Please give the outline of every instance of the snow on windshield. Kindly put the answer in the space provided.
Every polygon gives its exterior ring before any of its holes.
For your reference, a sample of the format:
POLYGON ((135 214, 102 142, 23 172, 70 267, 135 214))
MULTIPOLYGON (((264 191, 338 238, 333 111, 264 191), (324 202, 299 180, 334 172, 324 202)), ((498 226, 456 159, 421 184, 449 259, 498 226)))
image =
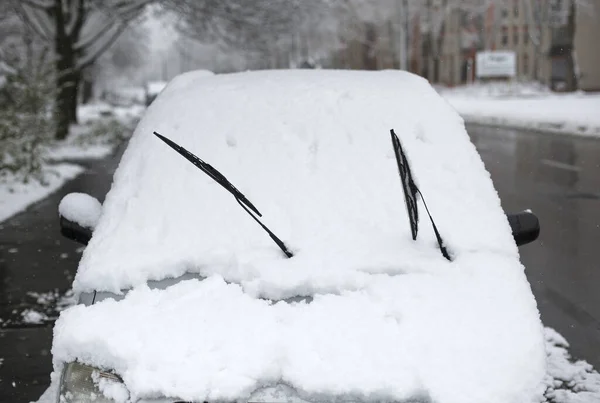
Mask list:
POLYGON ((394 154, 389 134, 391 128, 400 136, 419 188, 423 192, 448 249, 457 258, 477 250, 517 257, 517 252, 491 180, 464 129, 462 121, 422 78, 398 72, 260 72, 216 76, 164 92, 151 106, 137 128, 115 176, 113 186, 106 199, 103 216, 80 265, 75 284, 76 289, 117 291, 154 279, 177 276, 190 271, 208 275, 216 273, 256 293, 276 298, 361 287, 372 273, 437 272, 439 264, 446 263, 438 252, 433 231, 425 222, 416 242, 412 241, 394 154), (295 254, 289 260, 236 202, 230 194, 153 135, 156 130, 216 167, 263 212, 263 221, 295 254))
POLYGON ((130 142, 105 201, 102 216, 80 264, 75 283, 77 291, 103 290, 114 291, 135 287, 121 302, 106 300, 90 307, 77 306, 62 314, 56 325, 53 352, 56 370, 71 360, 116 370, 133 396, 168 396, 191 401, 245 399, 262 386, 286 384, 309 400, 331 399, 376 401, 415 398, 443 403, 528 402, 542 395, 545 355, 538 311, 497 195, 457 113, 422 79, 402 72, 363 72, 287 71, 223 75, 163 92, 147 111, 130 142), (453 260, 449 263, 440 253, 432 229, 422 221, 417 241, 413 242, 389 132, 392 128, 399 135, 414 176, 453 260), (256 205, 265 223, 293 250, 289 260, 228 192, 153 135, 153 130, 163 134, 214 166, 256 205), (147 280, 178 276, 186 272, 200 273, 208 279, 183 281, 165 290, 149 290, 147 280), (312 302, 291 303, 275 300, 298 295, 314 295, 312 302))

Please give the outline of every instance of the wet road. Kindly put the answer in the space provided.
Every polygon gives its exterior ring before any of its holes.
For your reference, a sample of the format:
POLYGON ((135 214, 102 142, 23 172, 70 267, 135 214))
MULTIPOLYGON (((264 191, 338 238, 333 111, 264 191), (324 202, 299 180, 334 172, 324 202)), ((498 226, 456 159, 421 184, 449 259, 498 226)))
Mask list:
POLYGON ((540 217, 541 233, 538 242, 520 248, 521 259, 526 268, 526 273, 535 295, 544 324, 556 329, 570 342, 572 356, 585 359, 600 370, 600 140, 542 134, 469 125, 468 130, 481 155, 499 193, 505 210, 510 212, 530 208, 540 217))
MULTIPOLYGON (((541 219, 542 233, 538 242, 521 248, 521 255, 545 324, 555 328, 572 343, 571 353, 600 367, 600 254, 600 140, 595 140, 475 126, 469 126, 468 130, 494 180, 506 211, 518 211, 530 207, 541 219)), ((25 308, 35 308, 52 316, 55 297, 69 289, 80 253, 78 244, 60 238, 57 217, 57 205, 63 195, 73 191, 86 191, 102 200, 110 185, 112 174, 119 160, 115 157, 99 163, 48 199, 34 206, 0 225, 0 320, 0 355, 5 361, 0 367, 0 402, 26 402, 38 398, 48 384, 51 367, 50 351, 52 332, 51 324, 25 327, 17 322, 25 308), (39 305, 31 291, 50 295, 49 305, 39 305)))

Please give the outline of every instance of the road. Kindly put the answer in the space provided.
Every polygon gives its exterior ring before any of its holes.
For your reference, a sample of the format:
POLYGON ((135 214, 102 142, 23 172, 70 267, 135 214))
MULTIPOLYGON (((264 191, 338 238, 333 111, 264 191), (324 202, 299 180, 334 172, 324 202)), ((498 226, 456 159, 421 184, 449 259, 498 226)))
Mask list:
MULTIPOLYGON (((518 211, 530 207, 541 219, 542 233, 538 242, 521 248, 521 257, 538 303, 544 323, 562 333, 572 344, 571 352, 600 368, 600 278, 600 140, 594 140, 469 125, 468 130, 492 177, 506 211, 518 211)), ((0 318, 4 321, 0 327, 0 355, 5 361, 0 367, 0 402, 26 402, 38 398, 48 383, 52 366, 50 352, 52 332, 51 323, 40 326, 26 326, 20 322, 20 313, 27 308, 35 308, 53 315, 52 306, 39 306, 29 292, 47 293, 56 289, 59 295, 69 289, 80 254, 77 245, 59 237, 57 205, 63 195, 73 191, 86 191, 102 200, 111 183, 111 175, 117 165, 118 156, 93 165, 86 173, 67 185, 56 194, 2 224, 0 228, 0 318)))

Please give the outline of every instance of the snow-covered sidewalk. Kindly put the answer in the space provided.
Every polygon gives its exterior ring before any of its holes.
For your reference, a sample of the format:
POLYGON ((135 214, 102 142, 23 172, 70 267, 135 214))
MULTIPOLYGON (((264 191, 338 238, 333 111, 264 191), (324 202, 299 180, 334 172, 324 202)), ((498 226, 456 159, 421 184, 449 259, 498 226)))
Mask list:
POLYGON ((467 122, 512 127, 545 132, 578 135, 593 137, 600 137, 600 94, 590 93, 556 94, 535 85, 504 84, 480 85, 452 88, 437 88, 440 93, 459 113, 467 122))
POLYGON ((108 156, 114 149, 120 138, 128 137, 132 128, 132 123, 136 121, 143 111, 143 107, 137 106, 126 108, 115 108, 105 104, 98 103, 82 106, 79 110, 80 124, 72 127, 69 137, 63 141, 50 143, 43 148, 43 164, 42 169, 43 183, 32 177, 26 182, 9 176, 0 183, 0 223, 22 211, 32 204, 43 199, 60 188, 65 183, 73 179, 84 171, 82 166, 63 160, 99 159, 108 156))

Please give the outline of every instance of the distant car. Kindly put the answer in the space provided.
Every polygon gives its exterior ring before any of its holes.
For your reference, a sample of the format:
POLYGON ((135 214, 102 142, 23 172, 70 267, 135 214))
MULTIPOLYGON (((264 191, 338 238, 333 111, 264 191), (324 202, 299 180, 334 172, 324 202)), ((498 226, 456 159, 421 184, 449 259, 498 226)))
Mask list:
POLYGON ((166 86, 168 82, 160 81, 152 81, 145 84, 145 103, 148 107, 166 86))
POLYGON ((542 397, 545 360, 543 333, 536 304, 519 259, 517 246, 537 238, 538 220, 529 212, 506 218, 490 179, 456 112, 422 79, 404 72, 296 71, 253 72, 219 75, 208 80, 189 74, 174 79, 160 94, 140 122, 121 161, 103 205, 85 195, 68 195, 59 208, 64 235, 86 245, 73 286, 81 303, 63 312, 54 328, 52 385, 46 394, 59 402, 237 402, 372 402, 503 403, 530 402, 542 397))
MULTIPOLYGON (((167 85, 168 82, 164 81, 148 81, 145 86, 145 102, 146 106, 150 105, 162 91, 167 85)), ((178 81, 184 81, 187 79, 197 80, 200 79, 214 76, 214 72, 207 70, 197 70, 189 72, 183 74, 178 77, 178 81)))

